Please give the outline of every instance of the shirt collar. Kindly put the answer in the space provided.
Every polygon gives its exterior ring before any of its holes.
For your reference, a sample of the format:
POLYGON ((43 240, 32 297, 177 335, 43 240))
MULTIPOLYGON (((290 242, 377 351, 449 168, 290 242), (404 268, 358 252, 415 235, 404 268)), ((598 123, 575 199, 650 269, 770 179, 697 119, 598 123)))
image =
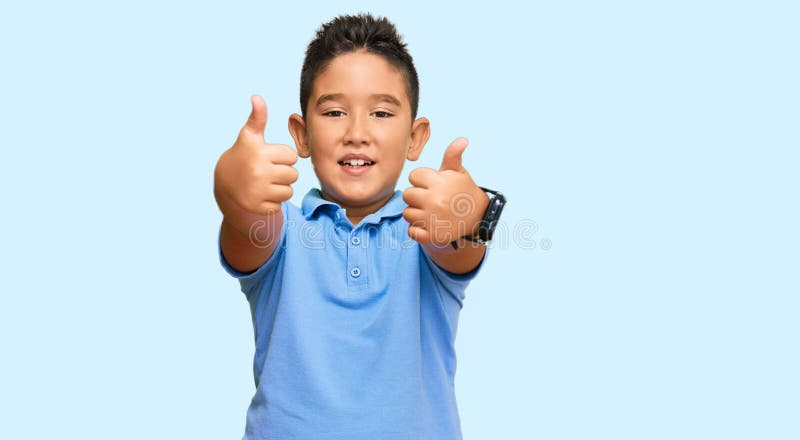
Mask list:
MULTIPOLYGON (((302 212, 306 219, 310 219, 318 213, 327 212, 331 217, 335 216, 337 211, 341 208, 340 205, 322 198, 321 190, 313 187, 304 197, 302 201, 302 212)), ((400 216, 407 205, 405 203, 402 198, 402 191, 396 190, 391 199, 377 211, 365 217, 364 221, 372 223, 378 223, 381 219, 400 216)))

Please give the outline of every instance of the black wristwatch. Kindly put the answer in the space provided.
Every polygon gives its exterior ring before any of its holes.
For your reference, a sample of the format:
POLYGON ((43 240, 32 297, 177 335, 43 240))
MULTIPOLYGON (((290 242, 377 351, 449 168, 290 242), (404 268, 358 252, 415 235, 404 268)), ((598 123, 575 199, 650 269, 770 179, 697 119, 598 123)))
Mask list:
MULTIPOLYGON (((476 235, 467 235, 460 238, 483 244, 487 244, 491 239, 499 221, 500 216, 506 203, 506 199, 504 195, 498 191, 491 190, 483 187, 478 187, 489 195, 489 202, 486 211, 480 224, 476 235)), ((450 243, 454 249, 458 249, 457 240, 450 243)))

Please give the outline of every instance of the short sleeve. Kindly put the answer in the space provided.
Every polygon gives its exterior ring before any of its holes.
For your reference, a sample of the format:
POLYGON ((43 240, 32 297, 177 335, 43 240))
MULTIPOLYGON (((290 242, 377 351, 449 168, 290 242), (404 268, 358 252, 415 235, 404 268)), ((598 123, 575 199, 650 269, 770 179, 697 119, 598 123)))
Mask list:
POLYGON ((482 259, 476 267, 471 271, 464 274, 455 274, 444 269, 439 266, 432 260, 420 245, 419 250, 422 260, 431 273, 438 286, 452 296, 461 305, 465 297, 465 290, 471 280, 475 278, 485 263, 491 248, 487 246, 482 259))

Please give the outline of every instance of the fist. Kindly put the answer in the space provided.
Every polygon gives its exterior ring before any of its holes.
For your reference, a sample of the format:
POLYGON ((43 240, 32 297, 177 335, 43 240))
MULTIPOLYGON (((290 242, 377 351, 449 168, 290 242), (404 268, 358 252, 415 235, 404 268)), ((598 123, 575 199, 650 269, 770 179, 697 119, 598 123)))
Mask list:
POLYGON ((242 210, 248 213, 265 215, 280 212, 280 203, 291 198, 294 193, 290 185, 298 179, 298 173, 293 166, 297 160, 297 153, 287 145, 265 143, 264 135, 267 118, 266 104, 260 96, 252 96, 252 111, 249 118, 240 132, 233 146, 222 154, 217 164, 214 177, 217 201, 224 214, 232 209, 242 210))
POLYGON ((403 199, 409 205, 403 212, 403 216, 410 224, 408 233, 411 238, 421 243, 430 243, 437 246, 445 246, 465 235, 471 235, 476 232, 488 204, 488 197, 474 182, 462 164, 462 155, 467 146, 467 139, 459 138, 450 144, 445 153, 439 171, 429 168, 419 168, 412 171, 408 177, 412 186, 404 191, 403 199))

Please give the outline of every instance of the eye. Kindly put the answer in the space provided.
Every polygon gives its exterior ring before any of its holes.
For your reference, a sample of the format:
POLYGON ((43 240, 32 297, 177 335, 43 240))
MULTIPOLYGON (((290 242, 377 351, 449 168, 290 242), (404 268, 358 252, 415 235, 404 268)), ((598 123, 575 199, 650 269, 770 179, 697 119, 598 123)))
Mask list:
POLYGON ((391 113, 384 111, 377 111, 373 113, 374 116, 378 118, 387 118, 393 116, 391 113))
POLYGON ((323 113, 323 116, 336 117, 340 117, 344 115, 344 112, 339 110, 332 110, 323 113))

